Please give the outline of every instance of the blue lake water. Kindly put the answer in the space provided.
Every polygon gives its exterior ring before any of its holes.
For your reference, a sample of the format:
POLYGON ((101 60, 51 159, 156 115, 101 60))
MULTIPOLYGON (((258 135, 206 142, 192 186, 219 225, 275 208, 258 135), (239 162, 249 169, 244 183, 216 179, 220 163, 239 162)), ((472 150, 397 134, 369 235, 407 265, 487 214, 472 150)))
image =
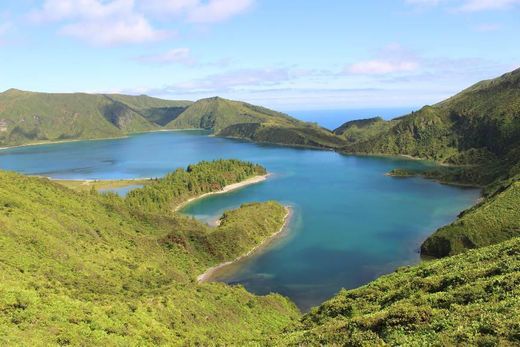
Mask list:
POLYGON ((225 194, 211 196, 186 206, 183 211, 208 222, 218 217, 224 210, 237 207, 244 202, 274 200, 292 206, 294 213, 286 233, 260 252, 219 273, 216 279, 230 283, 240 283, 256 294, 275 292, 291 297, 303 311, 325 300, 343 288, 357 287, 400 266, 416 263, 419 259, 418 249, 422 241, 437 228, 454 220, 459 212, 475 203, 479 196, 479 190, 444 185, 419 178, 394 178, 383 175, 395 167, 414 168, 433 164, 397 158, 346 156, 334 152, 256 144, 213 137, 198 131, 177 131, 141 134, 122 139, 75 142, 15 148, 0 151, 0 168, 57 178, 80 179, 105 179, 159 177, 176 168, 200 161, 221 158, 237 158, 262 164, 273 174, 267 181, 225 194))

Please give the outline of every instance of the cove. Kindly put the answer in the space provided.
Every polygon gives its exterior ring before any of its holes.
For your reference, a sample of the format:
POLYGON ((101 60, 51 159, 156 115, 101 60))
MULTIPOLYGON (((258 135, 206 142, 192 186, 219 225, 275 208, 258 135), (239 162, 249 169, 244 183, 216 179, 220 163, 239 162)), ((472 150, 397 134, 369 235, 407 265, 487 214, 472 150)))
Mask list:
POLYGON ((342 288, 355 288, 400 266, 413 264, 419 261, 418 249, 421 242, 437 228, 454 220, 459 212, 474 204, 480 195, 479 190, 445 185, 419 178, 394 178, 383 175, 394 168, 418 168, 432 163, 401 158, 346 156, 330 151, 293 148, 250 143, 213 137, 202 131, 176 131, 140 134, 121 139, 62 143, 14 148, 0 151, 0 168, 28 174, 67 179, 113 179, 159 177, 176 168, 200 161, 221 158, 234 158, 251 161, 265 166, 272 174, 268 180, 225 194, 210 196, 185 206, 182 211, 207 222, 214 221, 226 210, 251 201, 277 200, 292 207, 294 212, 286 233, 256 254, 218 272, 214 279, 232 284, 239 283, 255 294, 276 292, 289 297, 304 311, 332 296, 342 288))

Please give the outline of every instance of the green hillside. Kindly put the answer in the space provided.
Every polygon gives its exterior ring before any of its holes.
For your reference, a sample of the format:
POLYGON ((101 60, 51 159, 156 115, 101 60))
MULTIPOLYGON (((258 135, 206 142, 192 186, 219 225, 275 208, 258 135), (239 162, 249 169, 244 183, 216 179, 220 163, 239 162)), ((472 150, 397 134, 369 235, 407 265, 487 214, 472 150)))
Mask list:
POLYGON ((199 128, 211 130, 217 133, 222 130, 231 125, 245 123, 262 123, 275 122, 278 124, 287 126, 300 123, 297 120, 286 115, 261 107, 242 102, 229 100, 217 97, 200 100, 191 105, 178 117, 166 126, 168 128, 180 129, 193 128, 199 128))
POLYGON ((364 119, 350 121, 343 124, 332 132, 346 140, 350 144, 365 141, 384 131, 389 129, 395 122, 389 121, 385 121, 380 117, 376 117, 372 118, 364 119))
POLYGON ((284 145, 325 148, 340 148, 343 144, 343 140, 334 135, 327 130, 312 124, 302 123, 296 126, 283 126, 271 123, 264 124, 254 123, 247 123, 245 124, 238 124, 230 126, 217 133, 217 136, 250 140, 255 142, 281 144, 284 145))
POLYGON ((421 247, 421 253, 425 255, 440 257, 456 254, 472 248, 478 248, 496 243, 516 237, 520 237, 520 215, 519 211, 520 201, 520 182, 515 182, 505 189, 493 195, 480 204, 466 211, 453 223, 438 230, 423 243, 421 247))
POLYGON ((303 317, 300 323, 288 328, 283 336, 277 339, 278 345, 307 346, 327 345, 344 346, 514 346, 520 345, 520 326, 518 318, 520 314, 520 237, 501 244, 467 252, 465 254, 425 263, 412 267, 402 268, 394 273, 382 277, 365 286, 349 291, 344 290, 303 317))
POLYGON ((343 140, 339 138, 329 131, 318 126, 300 121, 284 114, 261 107, 242 102, 215 97, 200 100, 190 106, 178 117, 168 124, 167 128, 181 129, 188 128, 201 128, 210 130, 218 136, 245 139, 257 142, 262 142, 300 146, 332 148, 338 148, 343 144, 343 140))
POLYGON ((116 137, 131 132, 151 130, 157 127, 131 109, 120 103, 112 101, 105 96, 79 93, 73 94, 52 94, 27 92, 12 89, 0 94, 0 145, 15 145, 33 142, 94 138, 116 137))
POLYGON ((184 100, 166 100, 143 95, 136 96, 117 94, 106 94, 105 96, 113 100, 124 104, 140 114, 149 121, 163 127, 181 114, 181 113, 185 111, 187 107, 194 103, 193 102, 184 100))
POLYGON ((260 142, 266 142, 291 145, 328 148, 340 148, 345 141, 329 131, 312 124, 302 122, 282 113, 242 102, 216 98, 203 99, 196 102, 177 100, 164 100, 143 95, 137 96, 114 94, 87 94, 83 93, 65 94, 39 93, 21 91, 12 89, 0 94, 0 146, 11 146, 38 142, 119 137, 133 133, 161 129, 180 129, 201 128, 210 130, 217 136, 240 138, 260 142))
POLYGON ((133 133, 160 129, 164 125, 182 113, 192 102, 163 100, 146 96, 138 96, 74 93, 70 94, 38 93, 12 89, 0 94, 0 146, 10 146, 38 142, 118 137, 133 133))
POLYGON ((433 106, 427 106, 418 111, 391 121, 390 128, 374 133, 366 140, 345 147, 344 151, 361 153, 403 154, 458 165, 480 165, 502 160, 520 147, 520 68, 493 80, 480 82, 449 99, 433 106))
MULTIPOLYGON (((279 295, 257 297, 238 287, 232 287, 222 284, 197 284, 194 279, 209 267, 236 257, 279 230, 283 223, 285 208, 274 202, 247 204, 236 210, 227 212, 220 227, 211 228, 192 219, 169 211, 151 213, 136 209, 115 194, 78 193, 47 180, 22 176, 14 173, 0 172, 0 299, 0 345, 185 345, 242 344, 263 339, 266 334, 278 332, 299 314, 294 305, 279 295)), ((223 165, 239 174, 252 165, 236 161, 232 163, 205 163, 194 167, 198 178, 219 174, 223 165)), ((193 186, 176 179, 177 185, 170 185, 173 190, 189 190, 193 186)), ((149 191, 145 189, 139 194, 145 197, 149 191)), ((205 185, 205 181, 191 181, 205 185)), ((178 172, 185 177, 190 174, 178 172)))

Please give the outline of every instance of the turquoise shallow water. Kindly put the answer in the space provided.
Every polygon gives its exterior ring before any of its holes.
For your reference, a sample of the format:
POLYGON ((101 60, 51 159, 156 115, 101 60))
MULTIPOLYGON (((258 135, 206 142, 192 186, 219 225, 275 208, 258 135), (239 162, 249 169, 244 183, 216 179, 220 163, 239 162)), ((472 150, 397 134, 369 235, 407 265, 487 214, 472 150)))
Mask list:
POLYGON ((202 131, 142 133, 125 139, 77 142, 16 148, 0 151, 0 168, 59 178, 88 179, 104 179, 158 177, 176 168, 200 161, 221 158, 238 158, 262 164, 273 174, 267 181, 225 194, 211 196, 186 206, 183 211, 208 222, 217 218, 224 210, 237 207, 242 203, 252 201, 277 200, 293 207, 294 213, 287 232, 259 253, 217 274, 217 279, 230 283, 240 283, 253 293, 262 294, 276 292, 289 296, 304 310, 325 300, 344 287, 351 288, 361 285, 399 266, 416 263, 419 259, 418 249, 421 242, 437 228, 453 220, 459 212, 475 203, 479 196, 479 190, 448 186, 418 178, 394 178, 383 175, 395 167, 418 167, 432 164, 396 158, 345 156, 335 152, 262 145, 212 137, 202 131))

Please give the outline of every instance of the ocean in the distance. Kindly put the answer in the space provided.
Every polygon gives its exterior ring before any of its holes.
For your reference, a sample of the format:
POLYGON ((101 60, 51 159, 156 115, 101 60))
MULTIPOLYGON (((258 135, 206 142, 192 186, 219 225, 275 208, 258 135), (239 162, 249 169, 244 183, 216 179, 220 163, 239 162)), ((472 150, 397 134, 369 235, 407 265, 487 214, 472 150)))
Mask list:
POLYGON ((301 120, 309 122, 316 122, 321 126, 331 130, 333 130, 348 121, 376 117, 381 117, 386 120, 405 115, 420 108, 416 107, 399 107, 397 108, 370 108, 348 109, 311 110, 290 110, 284 112, 290 115, 301 120))
POLYGON ((272 243, 267 249, 220 274, 220 280, 244 285, 248 290, 258 294, 276 292, 291 297, 303 311, 325 300, 343 288, 354 288, 402 265, 413 264, 419 261, 418 249, 421 242, 437 228, 455 219, 459 212, 475 203, 479 196, 479 190, 444 185, 419 178, 390 178, 384 174, 396 167, 414 168, 432 164, 399 158, 347 156, 335 152, 257 144, 208 136, 204 131, 177 131, 140 134, 121 139, 75 142, 23 147, 0 151, 0 168, 31 174, 70 179, 105 179, 159 177, 177 168, 203 160, 222 158, 236 158, 263 164, 273 175, 266 181, 226 194, 212 196, 189 205, 183 210, 205 221, 215 220, 226 209, 235 208, 244 202, 274 200, 293 207, 294 214, 286 234, 272 243))

